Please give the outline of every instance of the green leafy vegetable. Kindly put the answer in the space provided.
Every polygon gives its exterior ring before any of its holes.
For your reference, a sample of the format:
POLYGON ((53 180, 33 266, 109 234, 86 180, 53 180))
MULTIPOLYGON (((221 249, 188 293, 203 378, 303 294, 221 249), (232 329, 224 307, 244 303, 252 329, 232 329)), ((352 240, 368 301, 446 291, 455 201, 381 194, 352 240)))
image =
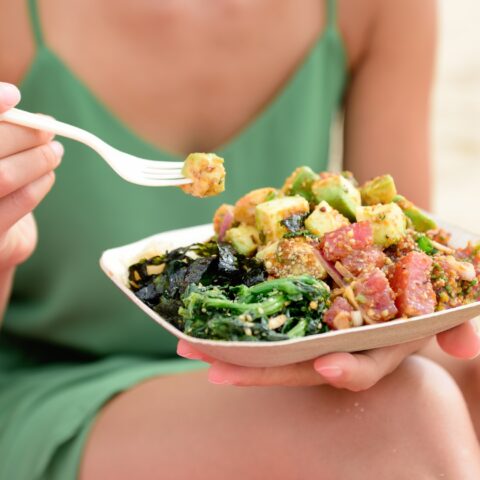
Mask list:
POLYGON ((327 307, 329 296, 329 288, 325 283, 307 275, 302 275, 266 281, 249 287, 242 285, 235 287, 228 287, 193 285, 188 288, 183 297, 183 306, 178 313, 184 320, 184 333, 201 338, 212 338, 222 340, 250 340, 254 337, 265 340, 278 340, 302 336, 325 331, 326 327, 322 323, 323 312, 327 307), (284 315, 288 321, 288 330, 282 329, 280 333, 269 327, 268 318, 276 315, 284 315))

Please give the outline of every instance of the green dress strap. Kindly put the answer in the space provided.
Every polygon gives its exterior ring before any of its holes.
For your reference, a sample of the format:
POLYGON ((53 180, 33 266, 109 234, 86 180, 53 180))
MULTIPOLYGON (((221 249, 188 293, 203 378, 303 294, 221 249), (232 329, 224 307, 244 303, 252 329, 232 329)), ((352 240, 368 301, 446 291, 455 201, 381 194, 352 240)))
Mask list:
POLYGON ((33 32, 35 41, 37 47, 40 47, 44 45, 44 39, 38 8, 37 0, 28 0, 28 9, 33 32))
POLYGON ((335 30, 337 27, 337 4, 336 0, 327 0, 327 22, 326 26, 327 30, 335 30))

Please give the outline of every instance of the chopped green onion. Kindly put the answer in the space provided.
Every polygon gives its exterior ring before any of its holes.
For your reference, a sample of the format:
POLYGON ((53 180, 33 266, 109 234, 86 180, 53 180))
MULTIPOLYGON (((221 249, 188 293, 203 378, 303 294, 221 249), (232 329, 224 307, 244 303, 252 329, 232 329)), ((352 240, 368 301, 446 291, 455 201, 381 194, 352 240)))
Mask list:
POLYGON ((431 241, 427 236, 423 235, 422 235, 418 237, 416 241, 419 248, 425 253, 429 255, 433 255, 439 251, 434 247, 432 242, 431 241))

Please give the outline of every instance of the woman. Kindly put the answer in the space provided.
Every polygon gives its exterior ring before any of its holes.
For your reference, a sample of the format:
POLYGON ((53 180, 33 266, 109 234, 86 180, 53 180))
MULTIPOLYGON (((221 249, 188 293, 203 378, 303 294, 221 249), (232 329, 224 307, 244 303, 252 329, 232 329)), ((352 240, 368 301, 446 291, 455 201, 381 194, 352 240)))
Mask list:
MULTIPOLYGON (((346 116, 345 165, 362 180, 387 171, 394 175, 403 193, 421 205, 428 205, 428 101, 432 72, 435 30, 433 2, 364 0, 358 2, 305 0, 300 10, 296 0, 198 2, 108 0, 0 2, 0 111, 13 107, 20 97, 10 84, 20 84, 23 97, 19 107, 48 114, 90 130, 121 149, 144 157, 178 159, 191 151, 215 151, 225 157, 229 180, 226 195, 206 201, 189 198, 178 190, 141 188, 123 182, 86 147, 64 140, 66 159, 58 170, 56 186, 45 200, 64 149, 47 134, 0 123, 0 165, 1 299, 6 312, 0 342, 0 478, 35 479, 266 478, 371 478, 371 471, 380 478, 480 478, 479 444, 462 394, 447 372, 432 362, 414 355, 424 341, 357 355, 336 354, 280 369, 248 370, 214 362, 208 377, 212 383, 273 386, 269 389, 218 387, 209 384, 200 363, 176 358, 174 339, 140 314, 119 295, 98 270, 96 260, 103 249, 167 229, 208 221, 218 203, 231 201, 254 187, 278 184, 297 164, 309 164, 316 170, 327 169, 329 128, 333 115, 344 99, 346 116), (31 210, 37 206, 38 244, 31 210)), ((459 357, 472 357, 479 351, 479 341, 469 324, 438 337, 444 350, 459 357)), ((180 356, 199 357, 188 344, 178 345, 180 356)))

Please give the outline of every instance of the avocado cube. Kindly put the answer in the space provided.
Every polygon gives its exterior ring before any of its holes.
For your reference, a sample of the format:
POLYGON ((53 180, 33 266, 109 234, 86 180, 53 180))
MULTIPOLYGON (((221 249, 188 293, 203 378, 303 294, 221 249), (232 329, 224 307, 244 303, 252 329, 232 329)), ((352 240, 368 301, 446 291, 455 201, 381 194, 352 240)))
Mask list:
POLYGON ((307 200, 301 196, 296 196, 289 196, 268 201, 260 204, 256 206, 256 225, 261 235, 261 239, 266 243, 278 240, 289 231, 281 223, 281 221, 296 214, 309 214, 309 204, 307 200))
POLYGON ((425 232, 429 230, 436 229, 437 225, 435 221, 423 213, 422 211, 415 207, 407 209, 403 212, 411 221, 414 229, 419 232, 425 232))
POLYGON ((363 204, 366 205, 386 204, 391 202, 397 194, 395 183, 391 175, 382 175, 384 176, 379 176, 365 183, 360 189, 361 196, 363 204))
POLYGON ((350 223, 349 220, 336 210, 331 207, 326 201, 321 201, 315 208, 305 221, 305 226, 309 232, 320 237, 324 237, 324 234, 335 230, 350 223))
POLYGON ((254 227, 246 225, 240 225, 237 227, 230 228, 225 235, 225 240, 232 245, 239 254, 246 256, 250 256, 254 254, 260 242, 258 231, 254 227))
POLYGON ((258 204, 277 198, 281 195, 277 189, 269 187, 265 187, 251 191, 239 199, 236 203, 234 209, 234 218, 236 222, 248 225, 255 226, 255 209, 258 204))
POLYGON ((301 195, 308 201, 311 203, 314 201, 314 197, 311 188, 313 182, 319 179, 319 176, 309 167, 303 166, 297 168, 286 180, 281 190, 286 195, 301 195))
POLYGON ((438 228, 436 222, 418 208, 411 202, 404 197, 400 195, 396 195, 393 201, 402 209, 404 213, 410 220, 414 229, 419 232, 425 232, 429 230, 438 228))
POLYGON ((340 175, 331 175, 315 181, 312 185, 312 191, 317 203, 325 200, 328 204, 350 220, 354 221, 356 217, 356 210, 361 204, 361 200, 360 193, 349 180, 340 175))
POLYGON ((402 210, 394 203, 390 203, 385 205, 381 204, 370 206, 365 206, 357 208, 357 221, 367 221, 372 224, 374 243, 384 248, 397 243, 406 235, 406 219, 402 210))

